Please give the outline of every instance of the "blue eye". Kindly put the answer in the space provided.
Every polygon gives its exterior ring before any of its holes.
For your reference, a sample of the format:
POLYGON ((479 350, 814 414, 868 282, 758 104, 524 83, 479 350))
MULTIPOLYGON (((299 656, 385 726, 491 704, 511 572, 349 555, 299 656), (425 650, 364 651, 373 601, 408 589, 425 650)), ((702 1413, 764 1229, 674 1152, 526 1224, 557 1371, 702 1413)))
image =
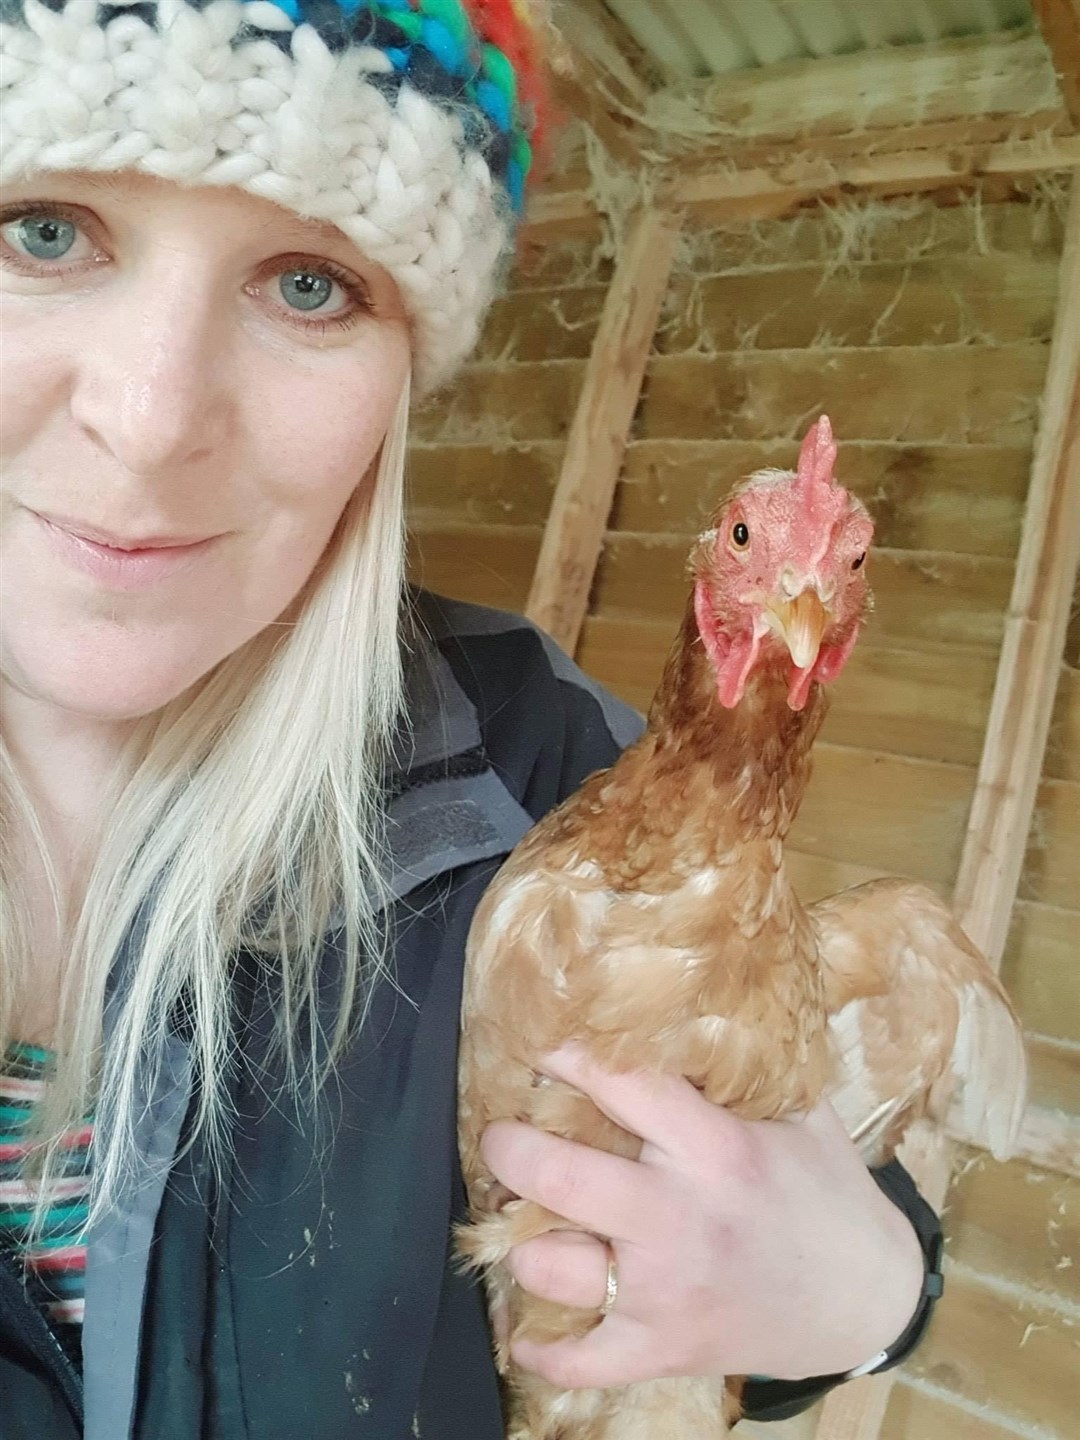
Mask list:
POLYGON ((72 247, 77 234, 77 228, 73 223, 59 216, 25 216, 18 224, 16 230, 19 242, 31 257, 38 260, 53 260, 62 259, 72 247))
POLYGON ((335 282, 328 276, 304 270, 291 270, 283 273, 280 283, 280 287, 284 300, 295 308, 308 311, 315 310, 324 305, 331 294, 335 282))

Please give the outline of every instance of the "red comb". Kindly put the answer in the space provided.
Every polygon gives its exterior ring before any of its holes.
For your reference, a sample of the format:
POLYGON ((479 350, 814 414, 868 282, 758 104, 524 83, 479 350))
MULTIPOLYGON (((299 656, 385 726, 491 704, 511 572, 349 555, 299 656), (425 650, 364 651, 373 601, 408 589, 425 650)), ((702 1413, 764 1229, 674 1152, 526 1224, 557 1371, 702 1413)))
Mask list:
POLYGON ((799 488, 806 491, 823 484, 832 485, 833 473, 838 451, 832 435, 831 423, 826 415, 822 415, 806 434, 801 447, 797 470, 799 488))

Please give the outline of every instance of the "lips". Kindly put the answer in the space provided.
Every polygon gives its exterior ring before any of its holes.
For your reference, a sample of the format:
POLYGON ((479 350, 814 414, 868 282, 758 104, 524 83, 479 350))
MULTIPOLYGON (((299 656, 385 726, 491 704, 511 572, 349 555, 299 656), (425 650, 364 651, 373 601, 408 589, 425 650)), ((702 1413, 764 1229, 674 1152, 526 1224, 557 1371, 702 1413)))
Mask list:
POLYGON ((135 538, 122 536, 116 533, 81 521, 43 512, 34 512, 49 523, 79 538, 123 552, 128 552, 183 547, 199 543, 214 537, 206 534, 192 534, 169 536, 158 534, 135 538))
POLYGON ((55 555, 69 567, 91 577, 100 586, 116 591, 136 591, 179 581, 203 565, 207 556, 213 553, 225 536, 211 536, 197 543, 149 547, 131 550, 110 546, 80 535, 32 512, 40 522, 40 531, 51 546, 55 555))

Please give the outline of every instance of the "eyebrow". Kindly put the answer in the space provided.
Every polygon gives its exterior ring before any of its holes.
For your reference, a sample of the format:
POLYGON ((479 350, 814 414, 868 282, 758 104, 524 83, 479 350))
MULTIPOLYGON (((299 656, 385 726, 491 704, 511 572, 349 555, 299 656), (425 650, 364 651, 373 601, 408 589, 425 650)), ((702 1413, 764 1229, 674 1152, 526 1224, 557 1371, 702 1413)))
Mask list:
MULTIPOLYGON (((290 230, 297 238, 311 244, 316 242, 329 245, 345 244, 355 247, 349 236, 332 222, 303 216, 282 209, 280 222, 283 228, 290 230)), ((120 172, 105 172, 79 171, 77 181, 93 192, 115 195, 123 191, 123 182, 120 172)))

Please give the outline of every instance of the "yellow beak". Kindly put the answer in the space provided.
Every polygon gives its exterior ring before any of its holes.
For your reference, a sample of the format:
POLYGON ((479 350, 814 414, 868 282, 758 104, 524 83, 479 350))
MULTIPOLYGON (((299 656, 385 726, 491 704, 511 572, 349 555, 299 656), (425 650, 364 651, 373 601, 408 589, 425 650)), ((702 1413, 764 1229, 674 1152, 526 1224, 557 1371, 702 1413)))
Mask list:
POLYGON ((817 659, 823 635, 832 617, 814 589, 808 588, 793 599, 771 599, 765 607, 772 626, 785 642, 796 667, 802 671, 811 667, 817 659))

